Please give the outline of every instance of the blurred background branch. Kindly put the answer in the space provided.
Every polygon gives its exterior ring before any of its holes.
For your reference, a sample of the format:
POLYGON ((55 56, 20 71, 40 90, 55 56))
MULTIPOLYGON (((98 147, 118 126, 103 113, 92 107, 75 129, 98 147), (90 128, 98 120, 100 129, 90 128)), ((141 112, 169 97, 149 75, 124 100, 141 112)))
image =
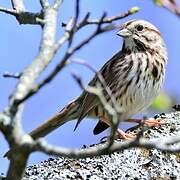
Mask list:
POLYGON ((180 7, 178 3, 177 4, 177 0, 154 0, 155 4, 161 7, 163 7, 170 11, 171 12, 172 12, 178 16, 180 16, 180 7))

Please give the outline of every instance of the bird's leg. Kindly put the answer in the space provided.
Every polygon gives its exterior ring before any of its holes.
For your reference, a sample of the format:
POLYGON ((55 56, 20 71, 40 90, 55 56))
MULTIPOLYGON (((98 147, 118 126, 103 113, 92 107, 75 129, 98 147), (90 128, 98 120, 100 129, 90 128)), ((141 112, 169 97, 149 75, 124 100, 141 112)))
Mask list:
MULTIPOLYGON (((118 128, 117 131, 118 138, 127 140, 131 140, 131 139, 135 138, 135 136, 131 134, 126 133, 121 129, 118 128)), ((110 127, 112 127, 112 126, 108 119, 102 116, 98 119, 101 121, 105 123, 110 127)))
POLYGON ((144 119, 128 119, 125 121, 129 122, 142 123, 148 126, 149 127, 159 126, 162 125, 167 124, 163 121, 162 120, 161 118, 156 119, 154 118, 150 118, 146 120, 144 119))

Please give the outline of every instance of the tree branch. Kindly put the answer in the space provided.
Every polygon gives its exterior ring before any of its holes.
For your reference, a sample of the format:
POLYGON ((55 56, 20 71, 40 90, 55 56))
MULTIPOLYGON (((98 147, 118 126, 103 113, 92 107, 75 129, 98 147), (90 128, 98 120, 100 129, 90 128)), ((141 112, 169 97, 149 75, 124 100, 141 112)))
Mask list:
MULTIPOLYGON (((38 54, 31 64, 19 75, 11 74, 5 74, 6 77, 20 78, 16 88, 12 94, 10 100, 9 106, 0 115, 0 129, 3 134, 8 142, 11 149, 9 157, 10 157, 10 167, 9 167, 7 179, 15 179, 19 180, 22 176, 30 153, 36 150, 45 151, 49 152, 45 148, 43 142, 34 140, 28 135, 24 133, 23 129, 20 122, 21 118, 22 111, 21 107, 23 102, 36 93, 45 85, 51 81, 62 69, 67 63, 69 58, 76 54, 74 53, 86 45, 98 35, 109 31, 117 28, 118 26, 109 23, 122 18, 134 13, 136 10, 128 12, 121 16, 115 17, 116 16, 107 18, 105 12, 102 16, 98 21, 94 22, 89 19, 89 13, 86 14, 82 21, 78 22, 79 14, 80 13, 79 6, 79 0, 76 0, 76 4, 75 17, 71 19, 65 27, 65 32, 59 40, 60 41, 56 41, 57 19, 58 11, 63 1, 61 0, 56 0, 51 4, 46 0, 39 0, 42 7, 41 12, 37 13, 26 11, 24 5, 23 0, 11 0, 13 8, 14 9, 0 8, 0 11, 11 15, 15 16, 20 24, 36 24, 41 25, 42 29, 42 37, 40 45, 40 49, 38 54), (63 57, 59 63, 51 73, 40 83, 36 85, 36 81, 52 60, 55 55, 57 51, 67 40, 69 42, 69 46, 63 57), (96 30, 86 38, 72 48, 71 43, 73 40, 75 33, 83 27, 92 24, 96 24, 96 30), (108 25, 102 27, 103 23, 108 23, 108 25)), ((52 146, 47 146, 51 151, 52 146)))
POLYGON ((160 6, 163 7, 171 12, 172 12, 178 16, 180 16, 180 8, 176 1, 177 0, 154 0, 155 3, 160 6))
POLYGON ((49 2, 47 1, 49 0, 40 0, 41 7, 44 9, 50 6, 49 2))
POLYGON ((34 85, 35 81, 39 76, 41 73, 47 66, 50 63, 56 52, 55 48, 54 47, 56 32, 57 15, 57 11, 53 8, 48 8, 47 10, 46 8, 44 12, 45 14, 44 18, 46 21, 45 25, 44 23, 42 39, 39 53, 30 66, 23 72, 22 73, 21 77, 16 89, 12 95, 11 100, 11 106, 10 111, 14 113, 16 112, 16 108, 19 103, 18 102, 26 96, 34 85))
MULTIPOLYGON (((107 18, 104 18, 102 22, 103 23, 112 23, 114 21, 122 19, 132 14, 136 13, 141 9, 138 7, 132 7, 131 9, 124 13, 122 13, 118 15, 107 18)), ((99 24, 100 22, 100 20, 98 19, 90 19, 92 20, 87 20, 87 22, 85 23, 90 24, 99 24)))
POLYGON ((8 78, 12 78, 19 79, 21 75, 21 73, 17 73, 5 72, 3 75, 3 77, 8 78))
POLYGON ((108 154, 115 152, 121 151, 125 149, 128 149, 134 147, 140 147, 144 148, 151 149, 155 148, 162 151, 172 153, 179 153, 180 151, 180 147, 175 148, 171 146, 166 145, 169 143, 180 142, 180 135, 179 135, 172 137, 168 137, 157 139, 153 139, 147 140, 146 138, 142 138, 137 141, 138 140, 135 140, 120 142, 117 141, 113 143, 111 147, 110 148, 108 143, 92 147, 90 147, 86 149, 75 149, 77 150, 57 147, 50 145, 48 145, 45 141, 41 140, 36 141, 36 145, 35 143, 33 147, 35 151, 40 151, 50 155, 55 155, 63 157, 76 158, 82 158, 91 157, 108 154))
POLYGON ((11 1, 13 8, 13 9, 21 11, 25 11, 25 6, 23 0, 11 0, 11 1))
MULTIPOLYGON (((98 22, 100 23, 96 25, 98 26, 97 27, 95 31, 88 37, 83 40, 77 45, 73 48, 68 48, 65 54, 58 65, 55 68, 42 82, 37 85, 34 85, 29 91, 23 98, 19 98, 18 104, 22 103, 23 102, 36 93, 43 87, 48 83, 64 68, 67 63, 68 59, 77 51, 83 47, 87 44, 98 35, 118 28, 120 26, 112 25, 106 25, 106 26, 101 28, 102 23, 103 25, 103 20, 98 22)), ((53 50, 57 50, 57 48, 61 45, 67 40, 72 41, 69 39, 74 38, 74 36, 70 37, 70 34, 67 30, 59 42, 53 46, 56 48, 53 50)), ((80 30, 78 29, 83 27, 82 26, 75 30, 80 30)), ((72 20, 70 24, 75 21, 72 20)), ((86 25, 85 23, 84 27, 86 25)), ((73 31, 72 28, 71 31, 73 31)))
POLYGON ((89 69, 97 75, 98 81, 100 85, 97 84, 97 87, 94 87, 88 86, 86 89, 82 82, 81 78, 74 74, 73 75, 74 78, 79 85, 83 90, 88 92, 97 96, 102 104, 102 105, 109 116, 110 117, 111 129, 110 135, 108 139, 109 144, 108 149, 112 145, 115 138, 116 133, 118 126, 121 121, 121 116, 122 110, 120 106, 118 104, 111 90, 107 85, 101 73, 97 71, 90 65, 84 61, 71 61, 71 62, 83 65, 89 69), (104 90, 107 95, 107 97, 103 92, 104 90))

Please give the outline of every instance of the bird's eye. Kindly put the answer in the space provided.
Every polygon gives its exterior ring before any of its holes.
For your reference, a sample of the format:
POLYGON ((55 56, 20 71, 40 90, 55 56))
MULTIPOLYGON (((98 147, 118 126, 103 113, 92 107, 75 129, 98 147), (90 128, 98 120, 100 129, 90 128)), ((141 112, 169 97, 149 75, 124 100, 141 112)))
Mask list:
POLYGON ((139 31, 141 31, 145 28, 141 25, 137 25, 139 26, 136 26, 136 29, 139 31))

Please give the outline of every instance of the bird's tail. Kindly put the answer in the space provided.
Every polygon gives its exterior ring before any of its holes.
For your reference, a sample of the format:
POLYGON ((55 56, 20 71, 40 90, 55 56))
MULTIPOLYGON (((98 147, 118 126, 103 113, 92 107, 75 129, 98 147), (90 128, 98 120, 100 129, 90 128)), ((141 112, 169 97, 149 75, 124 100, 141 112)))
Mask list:
POLYGON ((78 110, 80 106, 78 99, 75 100, 71 102, 66 106, 57 114, 51 118, 35 129, 31 132, 29 134, 33 139, 37 139, 38 138, 43 137, 50 133, 54 130, 59 127, 65 123, 69 121, 77 118, 78 116, 78 110))

